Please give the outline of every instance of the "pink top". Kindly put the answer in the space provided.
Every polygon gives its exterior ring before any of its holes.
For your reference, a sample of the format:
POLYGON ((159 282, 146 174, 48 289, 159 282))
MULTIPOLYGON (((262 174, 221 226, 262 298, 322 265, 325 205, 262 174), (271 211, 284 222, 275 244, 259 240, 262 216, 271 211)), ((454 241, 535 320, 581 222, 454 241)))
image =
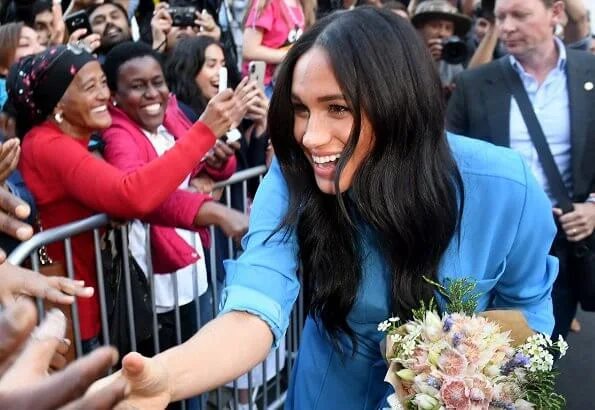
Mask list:
MULTIPOLYGON (((295 31, 298 27, 301 33, 305 27, 305 18, 301 7, 289 7, 284 0, 270 0, 269 4, 258 15, 258 0, 253 0, 250 12, 245 23, 245 28, 250 28, 257 29, 263 32, 262 45, 269 48, 278 49, 284 46, 294 43, 297 39, 295 35, 290 36, 290 32, 295 31)), ((264 81, 266 85, 270 84, 276 67, 274 64, 267 64, 264 81)), ((243 74, 248 75, 248 60, 243 64, 243 74)))

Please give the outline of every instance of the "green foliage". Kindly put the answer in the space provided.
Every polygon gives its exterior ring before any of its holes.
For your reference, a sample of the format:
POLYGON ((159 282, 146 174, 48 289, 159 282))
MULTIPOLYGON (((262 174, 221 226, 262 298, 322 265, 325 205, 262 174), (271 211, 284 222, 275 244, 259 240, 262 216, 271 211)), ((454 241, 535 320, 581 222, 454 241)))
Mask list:
POLYGON ((426 305, 425 301, 422 300, 419 308, 417 309, 413 309, 413 316, 414 320, 416 320, 423 321, 425 317, 427 311, 437 311, 437 307, 434 298, 432 298, 427 306, 426 305))
POLYGON ((564 408, 565 404, 565 398, 561 395, 555 392, 555 380, 559 372, 554 370, 550 371, 546 371, 526 372, 526 379, 521 387, 525 392, 525 399, 535 405, 536 410, 560 410, 564 408))
POLYGON ((446 286, 441 285, 441 284, 424 277, 425 280, 436 287, 439 293, 443 295, 447 300, 446 312, 451 313, 459 313, 470 316, 474 314, 477 307, 478 300, 481 295, 481 293, 474 292, 476 286, 475 282, 467 278, 451 279, 446 278, 446 286))

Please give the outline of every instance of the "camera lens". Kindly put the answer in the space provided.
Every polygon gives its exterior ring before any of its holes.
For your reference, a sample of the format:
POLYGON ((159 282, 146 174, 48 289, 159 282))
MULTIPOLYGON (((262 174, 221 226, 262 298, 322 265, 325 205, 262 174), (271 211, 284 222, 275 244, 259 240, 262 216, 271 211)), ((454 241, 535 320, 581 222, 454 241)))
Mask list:
POLYGON ((468 52, 466 44, 457 36, 453 36, 443 40, 442 43, 443 45, 442 58, 446 63, 455 65, 458 64, 462 64, 466 60, 468 52))

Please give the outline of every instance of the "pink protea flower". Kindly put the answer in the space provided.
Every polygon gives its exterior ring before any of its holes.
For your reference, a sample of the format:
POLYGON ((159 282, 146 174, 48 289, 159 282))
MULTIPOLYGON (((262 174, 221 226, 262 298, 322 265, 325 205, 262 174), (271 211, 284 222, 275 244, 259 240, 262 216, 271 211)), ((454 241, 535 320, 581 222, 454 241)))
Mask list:
POLYGON ((481 351, 478 345, 472 340, 467 338, 463 340, 457 348, 458 351, 463 354, 468 361, 472 365, 477 365, 479 361, 480 357, 481 351))
POLYGON ((475 375, 465 380, 470 390, 471 409, 476 410, 488 410, 490 402, 492 401, 494 394, 494 390, 490 381, 485 377, 481 375, 475 375))
POLYGON ((412 369, 416 374, 425 373, 430 371, 431 367, 428 361, 428 354, 427 350, 418 347, 414 351, 412 358, 412 364, 408 367, 412 369))
POLYGON ((468 361, 464 355, 457 351, 453 349, 444 349, 438 359, 438 366, 443 373, 448 376, 455 376, 462 375, 466 369, 468 365, 468 361))
POLYGON ((445 408, 451 410, 471 410, 470 390, 464 380, 460 379, 448 379, 444 381, 440 390, 440 394, 442 402, 445 408))

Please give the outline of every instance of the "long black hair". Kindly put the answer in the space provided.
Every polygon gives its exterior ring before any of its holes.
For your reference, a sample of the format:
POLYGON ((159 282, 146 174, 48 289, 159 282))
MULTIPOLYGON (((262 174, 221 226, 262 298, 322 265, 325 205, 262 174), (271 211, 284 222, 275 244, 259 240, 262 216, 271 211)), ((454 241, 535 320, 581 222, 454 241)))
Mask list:
POLYGON ((289 189, 289 211, 280 229, 296 230, 305 284, 310 290, 310 312, 321 321, 335 342, 342 331, 356 341, 346 319, 355 302, 362 275, 362 262, 358 237, 362 223, 371 227, 392 275, 391 310, 402 319, 411 318, 411 310, 432 297, 433 290, 423 277, 436 279, 439 263, 458 227, 461 218, 464 196, 462 179, 449 147, 444 130, 444 110, 440 79, 427 49, 411 24, 386 10, 364 7, 355 10, 335 13, 319 21, 297 41, 287 55, 279 73, 269 112, 269 127, 271 139, 289 189), (291 102, 292 77, 297 61, 313 47, 322 48, 328 53, 336 79, 353 112, 354 123, 350 138, 339 160, 335 184, 337 195, 326 195, 318 189, 311 164, 293 136, 294 114, 291 102), (357 170, 348 193, 340 193, 338 184, 341 173, 357 145, 364 114, 373 126, 374 144, 357 170))
POLYGON ((206 50, 210 45, 215 44, 221 47, 213 38, 206 36, 201 36, 197 37, 191 37, 180 40, 168 58, 165 67, 165 76, 171 92, 176 95, 177 99, 190 107, 198 115, 202 114, 208 102, 194 80, 205 63, 205 56, 206 50))

